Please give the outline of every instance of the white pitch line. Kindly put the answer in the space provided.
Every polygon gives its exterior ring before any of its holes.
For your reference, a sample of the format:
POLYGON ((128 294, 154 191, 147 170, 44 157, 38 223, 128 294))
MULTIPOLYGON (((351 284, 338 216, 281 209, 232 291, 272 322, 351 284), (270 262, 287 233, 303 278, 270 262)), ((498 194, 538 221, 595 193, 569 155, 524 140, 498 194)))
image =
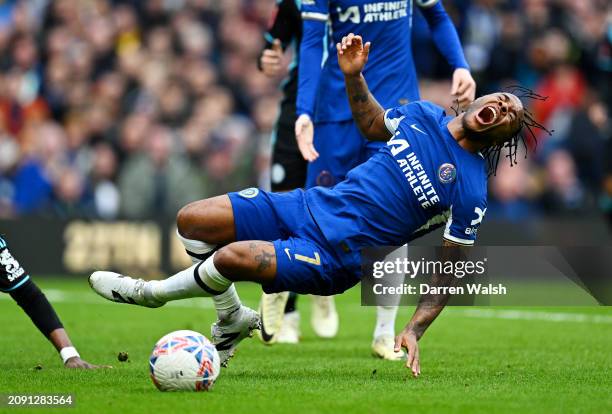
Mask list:
POLYGON ((493 319, 516 320, 532 320, 554 322, 572 322, 585 323, 608 324, 612 324, 612 316, 610 315, 575 313, 554 312, 536 311, 510 310, 480 309, 470 309, 453 309, 453 314, 457 313, 463 316, 478 318, 493 319))
MULTIPOLYGON (((560 312, 532 311, 523 310, 493 309, 467 308, 461 309, 457 307, 445 310, 447 314, 475 318, 509 320, 545 321, 552 322, 570 322, 604 324, 612 324, 612 315, 560 312)), ((114 303, 103 299, 90 293, 74 292, 56 289, 45 289, 44 292, 51 303, 71 303, 101 305, 114 305, 114 303)), ((201 298, 193 298, 168 303, 166 306, 175 307, 188 308, 213 309, 212 301, 201 298)), ((12 300, 8 294, 4 295, 0 294, 0 300, 12 300)))
MULTIPOLYGON (((90 293, 74 292, 56 289, 44 289, 43 292, 51 303, 74 303, 81 304, 104 305, 114 305, 115 303, 102 298, 90 293)), ((165 305, 171 307, 192 308, 209 309, 213 309, 214 307, 211 300, 206 300, 206 298, 192 298, 171 302, 165 305)), ((0 294, 0 300, 12 300, 12 298, 7 294, 0 294)))

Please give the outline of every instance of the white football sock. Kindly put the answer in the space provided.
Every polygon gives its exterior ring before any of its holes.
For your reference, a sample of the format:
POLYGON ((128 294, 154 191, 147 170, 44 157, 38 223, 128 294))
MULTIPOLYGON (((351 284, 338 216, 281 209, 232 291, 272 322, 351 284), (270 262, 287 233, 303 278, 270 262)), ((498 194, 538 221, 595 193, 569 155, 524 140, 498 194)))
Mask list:
POLYGON ((202 259, 194 256, 201 256, 206 254, 212 251, 216 246, 216 245, 203 242, 199 240, 189 239, 184 237, 179 233, 177 228, 176 235, 182 243, 190 256, 193 263, 199 263, 202 259))
POLYGON ((198 265, 194 265, 164 280, 158 281, 151 281, 151 292, 153 297, 158 300, 164 302, 193 297, 213 296, 209 292, 205 291, 196 281, 193 273, 198 265))
POLYGON ((232 285, 232 281, 224 277, 217 269, 214 264, 215 253, 207 259, 199 265, 198 272, 201 282, 203 282, 202 288, 209 291, 212 295, 217 295, 224 292, 232 285))
POLYGON ((239 298, 234 284, 232 284, 227 290, 219 295, 213 296, 213 300, 218 317, 222 321, 232 319, 233 313, 238 310, 241 306, 241 302, 239 298))
POLYGON ((203 285, 214 291, 222 293, 213 296, 213 301, 220 321, 231 320, 235 311, 241 308, 241 302, 239 298, 233 282, 223 276, 214 265, 214 254, 199 266, 198 272, 203 285))
POLYGON ((377 317, 376 324, 373 337, 377 338, 382 335, 385 335, 395 337, 395 323, 398 307, 394 306, 377 306, 377 317))
MULTIPOLYGON (((384 335, 395 337, 395 322, 398 310, 398 306, 383 306, 379 305, 377 308, 377 318, 374 333, 374 338, 384 335)), ((391 262, 397 259, 406 258, 408 253, 408 247, 407 244, 399 247, 385 257, 385 261, 391 262)), ((387 305, 398 305, 401 299, 401 295, 395 295, 393 296, 385 296, 383 299, 387 305)), ((404 275, 402 274, 395 275, 403 280, 404 275)))
POLYGON ((212 297, 220 320, 225 320, 241 307, 241 302, 236 291, 235 287, 231 281, 223 276, 216 268, 213 261, 214 254, 205 261, 194 265, 164 280, 151 282, 151 293, 154 298, 163 302, 194 297, 212 297))
POLYGON ((165 302, 193 297, 210 297, 224 293, 231 286, 232 282, 220 274, 213 263, 214 254, 205 261, 195 264, 188 268, 164 280, 151 282, 151 292, 153 297, 158 300, 165 302))

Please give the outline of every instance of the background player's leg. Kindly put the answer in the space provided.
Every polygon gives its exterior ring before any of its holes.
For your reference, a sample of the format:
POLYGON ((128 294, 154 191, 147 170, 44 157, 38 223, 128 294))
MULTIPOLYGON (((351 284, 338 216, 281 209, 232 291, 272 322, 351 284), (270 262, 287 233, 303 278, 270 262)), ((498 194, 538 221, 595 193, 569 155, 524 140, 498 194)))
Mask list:
MULTIPOLYGON (((373 355, 384 359, 397 361, 406 359, 404 352, 395 352, 394 348, 395 328, 396 318, 401 295, 386 295, 384 299, 384 304, 377 306, 376 322, 373 335, 372 350, 373 355)), ((407 257, 407 245, 404 245, 391 252, 384 257, 385 261, 393 262, 396 259, 402 259, 407 257)), ((395 276, 403 279, 403 275, 399 274, 395 276)))
MULTIPOLYGON (((363 138, 352 121, 319 123, 315 124, 314 139, 314 144, 321 157, 308 165, 306 184, 307 188, 318 186, 330 187, 345 179, 347 173, 362 161, 361 155, 363 138)), ((313 296, 311 319, 311 326, 318 337, 329 338, 333 337, 338 333, 339 319, 333 296, 313 296)))
MULTIPOLYGON (((297 309, 297 301, 298 295, 294 292, 290 292, 284 309, 284 313, 281 326, 276 337, 276 341, 279 343, 294 344, 298 343, 301 335, 300 328, 300 315, 297 309)), ((276 294, 263 294, 267 296, 276 294)))
MULTIPOLYGON (((405 356, 402 351, 397 353, 394 351, 395 323, 398 310, 399 301, 401 297, 399 295, 392 298, 387 298, 385 305, 378 305, 376 311, 376 321, 373 334, 372 351, 373 355, 388 360, 403 360, 405 356)), ((363 139, 362 144, 361 164, 366 161, 379 151, 382 146, 384 146, 384 142, 370 141, 363 139)), ((407 245, 405 245, 386 256, 384 260, 389 261, 393 261, 396 257, 403 258, 407 257, 407 245)))
MULTIPOLYGON (((271 188, 273 192, 284 192, 305 187, 307 163, 302 156, 297 145, 294 126, 296 117, 294 111, 289 112, 282 109, 275 131, 273 139, 273 148, 271 174, 271 188)), ((300 317, 297 308, 297 294, 290 292, 282 315, 274 314, 278 309, 277 302, 284 301, 287 294, 284 292, 279 293, 262 293, 259 310, 262 317, 262 328, 259 332, 259 337, 265 344, 271 344, 275 341, 281 343, 298 343, 300 334, 299 325, 300 317)))

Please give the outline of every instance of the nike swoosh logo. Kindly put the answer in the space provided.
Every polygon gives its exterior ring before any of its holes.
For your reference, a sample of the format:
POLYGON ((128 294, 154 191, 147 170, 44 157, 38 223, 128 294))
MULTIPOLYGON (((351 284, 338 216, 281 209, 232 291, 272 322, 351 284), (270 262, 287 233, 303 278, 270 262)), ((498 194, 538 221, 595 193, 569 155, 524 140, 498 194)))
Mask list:
POLYGON ((416 122, 415 124, 411 124, 410 127, 415 130, 423 134, 428 135, 427 133, 418 128, 416 122))
POLYGON ((292 261, 291 253, 290 255, 290 250, 289 248, 285 248, 284 250, 287 255, 290 261, 291 259, 292 261))
POLYGON ((263 314, 260 310, 261 324, 260 331, 263 342, 267 344, 271 342, 274 337, 274 335, 267 332, 265 328, 265 325, 263 317, 263 314))

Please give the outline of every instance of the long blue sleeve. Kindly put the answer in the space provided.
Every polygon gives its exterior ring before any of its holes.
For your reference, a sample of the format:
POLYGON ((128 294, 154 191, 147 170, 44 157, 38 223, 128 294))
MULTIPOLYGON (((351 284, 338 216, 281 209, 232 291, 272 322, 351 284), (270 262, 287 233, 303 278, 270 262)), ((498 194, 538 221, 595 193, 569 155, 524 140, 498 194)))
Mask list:
POLYGON ((450 18, 446 12, 440 1, 433 6, 428 8, 422 8, 421 10, 431 30, 434 42, 439 50, 453 69, 461 68, 465 68, 469 70, 469 66, 464 56, 461 44, 456 30, 450 18))
POLYGON ((318 88, 321 71, 326 25, 325 21, 304 19, 302 28, 303 32, 300 47, 300 59, 298 67, 298 88, 296 106, 296 111, 297 115, 306 114, 313 118, 316 96, 318 88))

